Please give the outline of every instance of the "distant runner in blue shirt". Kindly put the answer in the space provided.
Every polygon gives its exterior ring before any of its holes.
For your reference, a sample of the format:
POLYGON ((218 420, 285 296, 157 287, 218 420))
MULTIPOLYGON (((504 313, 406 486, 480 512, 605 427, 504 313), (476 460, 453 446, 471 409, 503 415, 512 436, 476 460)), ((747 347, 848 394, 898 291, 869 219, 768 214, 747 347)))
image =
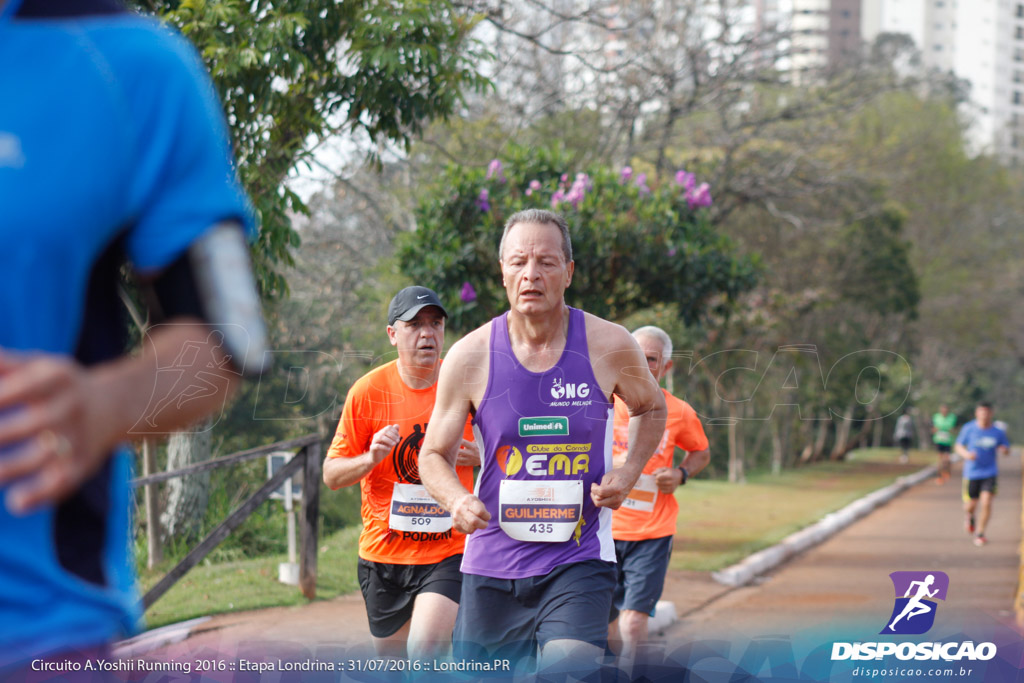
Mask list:
MULTIPOLYGON (((131 455, 122 444, 128 439, 183 428, 220 409, 241 374, 262 369, 264 333, 244 236, 255 229, 249 203, 236 180, 222 111, 197 53, 182 37, 154 21, 131 14, 110 0, 0 0, 0 244, 0 502, 0 681, 74 679, 67 662, 107 657, 108 643, 136 629, 140 614, 130 549, 131 455), (140 292, 150 301, 150 328, 138 353, 128 351, 129 328, 118 292, 123 264, 130 265, 140 292), (66 666, 52 676, 42 663, 44 659, 66 666)), ((100 681, 104 674, 81 672, 80 678, 100 681)))
POLYGON ((991 513, 992 498, 996 493, 998 469, 997 455, 1008 455, 1010 443, 1004 430, 993 425, 993 409, 989 402, 979 402, 975 411, 975 420, 969 422, 961 429, 955 445, 956 453, 964 458, 963 479, 963 494, 966 532, 975 535, 974 544, 981 547, 988 542, 984 532, 991 513), (975 526, 976 508, 978 513, 975 526))

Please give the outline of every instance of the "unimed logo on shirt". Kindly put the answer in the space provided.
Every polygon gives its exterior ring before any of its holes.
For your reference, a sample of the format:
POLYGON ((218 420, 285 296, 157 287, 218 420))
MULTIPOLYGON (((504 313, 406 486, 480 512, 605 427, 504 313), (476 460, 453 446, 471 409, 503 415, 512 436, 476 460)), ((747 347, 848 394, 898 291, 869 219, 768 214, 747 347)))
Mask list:
POLYGON ((544 436, 565 436, 569 434, 568 418, 563 416, 555 416, 551 417, 525 417, 519 419, 518 430, 520 437, 544 436))

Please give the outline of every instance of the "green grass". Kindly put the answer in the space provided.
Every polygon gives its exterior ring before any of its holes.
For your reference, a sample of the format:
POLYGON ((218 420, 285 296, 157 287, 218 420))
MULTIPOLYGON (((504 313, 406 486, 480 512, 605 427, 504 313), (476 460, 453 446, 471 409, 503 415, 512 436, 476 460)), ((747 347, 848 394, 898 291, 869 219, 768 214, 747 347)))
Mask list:
MULTIPOLYGON (((770 545, 856 499, 934 461, 933 453, 912 452, 910 465, 898 465, 896 449, 873 449, 854 452, 846 462, 819 464, 778 474, 755 473, 740 485, 697 478, 678 491, 680 513, 671 568, 702 571, 718 570, 770 545)), ((278 563, 287 560, 283 554, 215 563, 207 561, 194 568, 146 612, 147 625, 152 628, 205 615, 275 606, 301 605, 306 602, 297 588, 277 582, 278 563)), ((354 525, 321 539, 318 563, 317 599, 328 599, 357 590, 356 563, 360 526, 354 525)), ((174 564, 169 561, 153 571, 142 571, 140 578, 142 592, 156 583, 174 564)), ((220 557, 230 557, 239 553, 223 553, 220 557)))
MULTIPOLYGON (((204 562, 191 570, 145 613, 147 627, 152 628, 205 615, 278 606, 298 605, 307 603, 298 588, 278 582, 278 564, 288 560, 285 554, 213 564, 204 562)), ((317 599, 329 599, 357 590, 356 563, 360 526, 353 526, 320 539, 317 580, 317 599)), ((152 571, 144 571, 139 575, 142 593, 156 583, 171 567, 173 563, 168 562, 152 571)))
POLYGON ((851 454, 847 462, 818 464, 800 469, 788 470, 776 476, 762 472, 749 476, 746 483, 737 485, 725 482, 696 479, 677 491, 680 508, 675 545, 670 567, 683 570, 714 571, 735 563, 750 554, 774 544, 788 535, 817 521, 825 515, 934 461, 934 453, 912 451, 909 465, 897 464, 898 449, 866 449, 851 454))

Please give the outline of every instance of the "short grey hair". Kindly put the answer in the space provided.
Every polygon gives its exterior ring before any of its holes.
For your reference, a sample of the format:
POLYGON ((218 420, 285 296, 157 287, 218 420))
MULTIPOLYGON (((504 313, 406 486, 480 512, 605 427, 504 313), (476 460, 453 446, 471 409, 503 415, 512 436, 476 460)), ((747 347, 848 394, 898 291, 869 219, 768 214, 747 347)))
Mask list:
POLYGON ((643 337, 658 341, 662 344, 663 350, 663 362, 671 358, 673 348, 673 344, 669 335, 663 330, 657 326, 650 325, 637 328, 631 335, 636 339, 643 337))
POLYGON ((527 209, 515 213, 509 217, 505 224, 499 245, 499 261, 503 260, 504 243, 511 228, 520 223, 551 224, 558 228, 561 234, 563 254, 567 264, 573 260, 571 240, 566 219, 561 215, 551 211, 540 209, 527 209))

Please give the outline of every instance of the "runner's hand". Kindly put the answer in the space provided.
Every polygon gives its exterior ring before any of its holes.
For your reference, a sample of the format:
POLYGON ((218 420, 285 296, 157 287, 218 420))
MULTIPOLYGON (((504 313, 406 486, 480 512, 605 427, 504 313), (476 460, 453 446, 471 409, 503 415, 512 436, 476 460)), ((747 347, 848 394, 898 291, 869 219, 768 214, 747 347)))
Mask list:
POLYGON ((372 460, 375 465, 383 460, 398 444, 400 440, 400 433, 398 424, 388 426, 375 433, 372 439, 369 451, 372 460))
POLYGON ((977 452, 973 451, 969 451, 965 457, 969 460, 973 460, 971 461, 977 460, 978 454, 977 456, 977 452))
POLYGON ((56 502, 70 494, 98 469, 109 454, 111 437, 103 433, 104 426, 110 422, 104 412, 107 404, 102 393, 93 389, 92 375, 73 360, 50 354, 17 355, 0 352, 0 450, 11 449, 0 458, 0 484, 14 482, 6 493, 6 505, 14 512, 25 512, 40 505, 56 502))
POLYGON ((461 533, 468 535, 473 533, 478 529, 486 528, 491 517, 484 504, 478 497, 471 493, 467 493, 455 502, 451 511, 455 529, 461 533))
POLYGON ((457 454, 456 466, 468 466, 475 467, 480 466, 481 462, 479 448, 475 442, 464 439, 457 454))
POLYGON ((631 475, 623 468, 617 468, 608 472, 603 476, 600 484, 592 483, 591 494, 592 500, 597 507, 606 507, 614 510, 620 507, 633 487, 639 475, 631 475))
POLYGON ((682 472, 677 468, 662 467, 655 470, 653 473, 658 490, 662 493, 667 494, 672 494, 681 483, 682 479, 682 472))

